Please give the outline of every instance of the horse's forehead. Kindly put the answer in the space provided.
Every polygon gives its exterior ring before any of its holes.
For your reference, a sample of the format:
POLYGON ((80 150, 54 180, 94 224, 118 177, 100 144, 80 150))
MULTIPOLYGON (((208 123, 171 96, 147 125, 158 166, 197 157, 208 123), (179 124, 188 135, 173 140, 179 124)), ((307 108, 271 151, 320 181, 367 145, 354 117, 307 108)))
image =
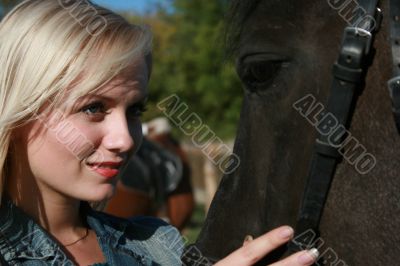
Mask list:
POLYGON ((327 2, 323 1, 307 0, 287 0, 283 1, 269 0, 261 0, 258 4, 248 16, 242 25, 242 29, 239 42, 239 47, 246 49, 250 47, 265 46, 269 44, 272 46, 276 45, 279 49, 292 46, 298 46, 300 43, 300 39, 308 43, 317 37, 321 39, 326 38, 330 38, 334 35, 341 32, 344 26, 344 22, 340 18, 339 14, 332 9, 327 2))
POLYGON ((258 51, 261 47, 269 51, 285 49, 283 46, 289 46, 293 44, 293 42, 288 42, 288 38, 293 40, 300 36, 303 31, 302 29, 304 26, 299 19, 296 19, 296 13, 282 1, 261 1, 258 5, 249 15, 242 25, 239 43, 239 54, 246 53, 252 53, 253 50, 258 51))
POLYGON ((256 8, 254 8, 251 17, 256 17, 263 21, 268 20, 272 22, 293 22, 299 18, 304 16, 308 14, 318 4, 314 1, 294 0, 276 1, 264 0, 260 0, 256 8))
POLYGON ((315 21, 322 21, 336 23, 335 19, 339 19, 339 13, 330 6, 329 1, 311 0, 287 0, 283 1, 279 0, 261 0, 251 12, 245 21, 245 25, 251 25, 251 27, 262 27, 266 29, 277 30, 284 28, 301 28, 308 27, 315 21))

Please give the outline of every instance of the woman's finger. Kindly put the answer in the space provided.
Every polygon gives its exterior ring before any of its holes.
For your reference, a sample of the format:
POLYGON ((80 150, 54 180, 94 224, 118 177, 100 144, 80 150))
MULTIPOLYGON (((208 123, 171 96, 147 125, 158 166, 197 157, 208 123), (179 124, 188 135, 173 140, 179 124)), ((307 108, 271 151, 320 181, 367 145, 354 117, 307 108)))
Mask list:
POLYGON ((241 265, 239 266, 248 265, 252 265, 258 261, 270 252, 285 243, 292 238, 293 234, 293 229, 288 226, 282 226, 267 233, 247 243, 242 247, 232 253, 227 257, 215 264, 217 266, 229 265, 230 266, 241 265))
POLYGON ((315 262, 319 255, 319 253, 317 249, 313 248, 314 249, 298 252, 286 258, 285 259, 272 264, 269 266, 306 266, 311 265, 315 262))

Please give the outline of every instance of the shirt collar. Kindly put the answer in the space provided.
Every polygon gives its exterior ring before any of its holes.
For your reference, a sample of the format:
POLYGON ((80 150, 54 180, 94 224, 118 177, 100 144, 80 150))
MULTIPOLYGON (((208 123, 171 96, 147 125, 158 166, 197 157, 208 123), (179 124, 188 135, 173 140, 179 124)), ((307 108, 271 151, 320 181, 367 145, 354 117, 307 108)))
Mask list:
MULTIPOLYGON (((58 245, 49 234, 28 215, 22 210, 12 203, 8 197, 3 197, 0 208, 0 250, 6 261, 10 261, 18 258, 45 260, 51 258, 63 262, 63 265, 72 265, 72 263, 58 245)), ((100 240, 100 244, 103 248, 108 245, 112 247, 116 250, 120 249, 119 244, 125 233, 131 222, 128 220, 108 215, 104 213, 95 211, 86 202, 82 202, 81 210, 89 227, 95 231, 100 240)), ((150 265, 151 259, 143 254, 130 251, 131 255, 144 265, 150 265)))
POLYGON ((20 209, 14 205, 10 199, 6 197, 3 197, 0 209, 0 232, 1 236, 0 243, 0 249, 3 250, 3 254, 6 260, 11 260, 15 258, 43 258, 57 255, 56 252, 62 252, 57 245, 42 227, 41 227, 31 218, 20 209))
POLYGON ((114 247, 116 247, 120 239, 125 233, 126 230, 129 225, 129 221, 127 220, 111 216, 101 212, 98 212, 92 209, 87 202, 82 202, 82 209, 85 213, 87 223, 88 223, 89 227, 96 231, 97 236, 101 238, 104 241, 106 241, 114 247))

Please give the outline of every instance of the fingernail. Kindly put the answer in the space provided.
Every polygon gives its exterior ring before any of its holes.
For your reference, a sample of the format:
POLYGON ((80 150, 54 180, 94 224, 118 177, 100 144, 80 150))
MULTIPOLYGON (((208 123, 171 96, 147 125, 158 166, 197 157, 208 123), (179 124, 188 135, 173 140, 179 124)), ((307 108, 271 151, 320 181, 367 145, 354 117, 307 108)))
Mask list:
POLYGON ((245 240, 244 238, 243 246, 247 245, 247 244, 253 240, 253 236, 249 235, 246 235, 245 240))
POLYGON ((253 240, 253 236, 249 235, 247 235, 244 240, 246 242, 252 241, 253 240))
POLYGON ((314 249, 309 250, 303 254, 298 258, 299 262, 303 264, 304 265, 308 265, 316 261, 316 260, 319 256, 319 252, 316 248, 312 248, 314 249))
POLYGON ((288 238, 292 237, 294 232, 294 230, 290 227, 288 226, 286 227, 282 229, 281 228, 280 235, 281 237, 285 239, 288 238))

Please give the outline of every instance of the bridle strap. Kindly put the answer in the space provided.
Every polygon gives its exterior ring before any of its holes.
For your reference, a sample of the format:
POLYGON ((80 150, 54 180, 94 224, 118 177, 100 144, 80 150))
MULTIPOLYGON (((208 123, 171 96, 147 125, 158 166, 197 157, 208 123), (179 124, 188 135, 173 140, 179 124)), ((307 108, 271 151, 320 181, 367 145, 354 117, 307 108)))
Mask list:
POLYGON ((394 116, 396 126, 400 135, 400 0, 390 0, 390 34, 392 55, 393 71, 393 78, 388 81, 388 85, 390 94, 392 101, 393 114, 394 116))
MULTIPOLYGON (((337 119, 339 124, 348 128, 357 99, 364 85, 367 70, 371 63, 374 52, 372 47, 375 34, 379 27, 381 19, 381 15, 378 6, 379 0, 361 0, 358 4, 362 7, 363 17, 357 16, 356 15, 352 25, 345 28, 339 56, 333 67, 333 80, 331 86, 331 93, 329 97, 325 115, 330 113, 337 119)), ((315 239, 319 236, 319 225, 325 203, 337 164, 341 158, 340 150, 341 144, 344 140, 344 136, 332 143, 329 138, 329 134, 324 134, 320 133, 316 140, 299 214, 295 230, 295 238, 289 245, 289 250, 293 252, 313 247, 315 239)), ((318 127, 324 126, 320 123, 318 127)))

